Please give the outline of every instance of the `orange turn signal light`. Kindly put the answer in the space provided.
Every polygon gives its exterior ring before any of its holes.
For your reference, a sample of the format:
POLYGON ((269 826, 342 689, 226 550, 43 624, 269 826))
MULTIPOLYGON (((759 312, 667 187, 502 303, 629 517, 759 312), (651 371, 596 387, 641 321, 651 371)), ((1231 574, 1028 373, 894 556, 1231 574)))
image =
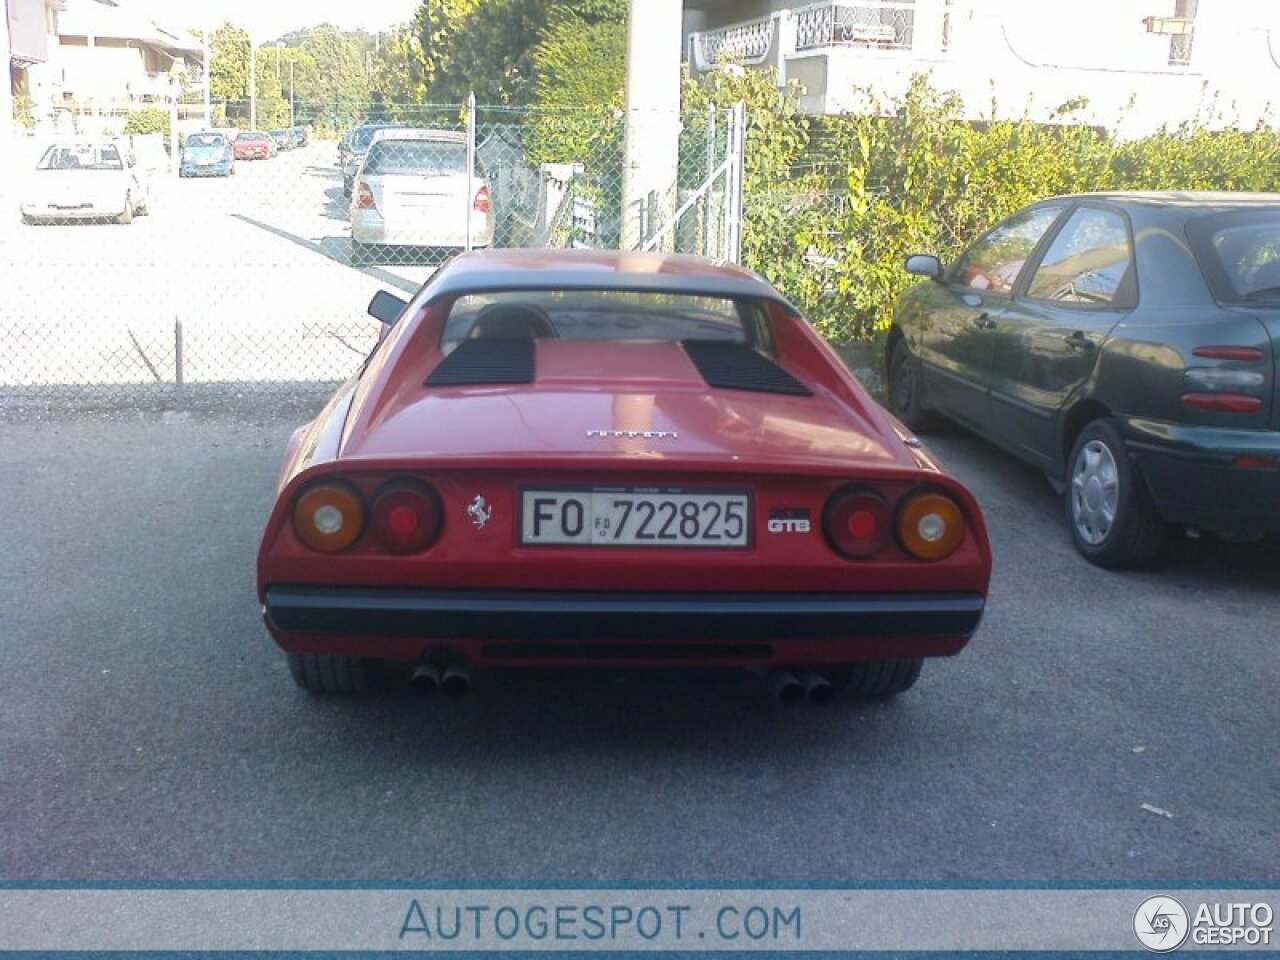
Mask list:
POLYGON ((965 529, 964 515, 959 506, 947 496, 934 492, 925 492, 910 496, 901 503, 897 513, 896 530, 899 543, 910 554, 924 560, 940 560, 952 554, 962 542, 965 529))
POLYGON ((324 481, 309 488, 298 497, 293 510, 293 526, 298 537, 309 549, 325 553, 336 553, 349 547, 358 539, 365 525, 365 506, 358 492, 348 484, 338 481, 324 481))

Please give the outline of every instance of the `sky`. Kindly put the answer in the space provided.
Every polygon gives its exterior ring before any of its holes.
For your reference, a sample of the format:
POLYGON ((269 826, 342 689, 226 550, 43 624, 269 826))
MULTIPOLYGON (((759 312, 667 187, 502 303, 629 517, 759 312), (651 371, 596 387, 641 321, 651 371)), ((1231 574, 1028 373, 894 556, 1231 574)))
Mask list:
POLYGON ((200 27, 203 21, 216 24, 228 19, 249 29, 255 40, 264 41, 302 27, 314 26, 326 22, 347 29, 364 28, 371 32, 411 20, 419 0, 161 0, 124 0, 147 9, 164 24, 184 28, 200 27))

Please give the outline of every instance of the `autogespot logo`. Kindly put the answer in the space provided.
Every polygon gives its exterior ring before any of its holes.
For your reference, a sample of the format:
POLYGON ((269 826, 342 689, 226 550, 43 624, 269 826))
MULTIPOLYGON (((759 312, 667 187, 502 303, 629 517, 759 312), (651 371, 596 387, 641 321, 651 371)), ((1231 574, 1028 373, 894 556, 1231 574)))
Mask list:
POLYGON ((1161 953, 1174 951, 1184 943, 1188 935, 1190 923, 1189 915, 1179 900, 1166 896, 1153 896, 1142 902, 1136 910, 1133 920, 1134 931, 1140 943, 1150 951, 1161 953))

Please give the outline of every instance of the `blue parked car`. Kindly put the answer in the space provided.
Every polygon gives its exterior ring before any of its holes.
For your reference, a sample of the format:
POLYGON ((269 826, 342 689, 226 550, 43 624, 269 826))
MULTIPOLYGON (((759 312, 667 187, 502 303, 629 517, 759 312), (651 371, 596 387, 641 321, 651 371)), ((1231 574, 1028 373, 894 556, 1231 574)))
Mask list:
POLYGON ((204 176, 231 176, 235 171, 233 146, 224 134, 217 132, 198 132, 187 137, 183 146, 179 173, 181 177, 204 176))

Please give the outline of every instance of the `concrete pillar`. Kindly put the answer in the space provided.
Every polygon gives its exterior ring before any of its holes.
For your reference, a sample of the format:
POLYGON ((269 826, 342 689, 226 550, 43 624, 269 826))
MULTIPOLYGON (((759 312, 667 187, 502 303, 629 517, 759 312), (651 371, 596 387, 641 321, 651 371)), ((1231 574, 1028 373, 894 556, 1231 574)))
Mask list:
POLYGON ((638 249, 646 238, 668 221, 675 208, 680 126, 681 39, 683 0, 629 0, 625 138, 621 222, 621 249, 638 249))

